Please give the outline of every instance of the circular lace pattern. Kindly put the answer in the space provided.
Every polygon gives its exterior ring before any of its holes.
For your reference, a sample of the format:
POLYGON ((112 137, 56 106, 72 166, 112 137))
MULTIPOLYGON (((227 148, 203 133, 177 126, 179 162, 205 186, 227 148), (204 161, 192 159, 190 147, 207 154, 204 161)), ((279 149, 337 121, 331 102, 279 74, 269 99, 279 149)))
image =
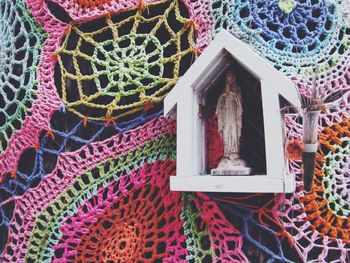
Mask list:
MULTIPOLYGON (((147 186, 140 189, 133 189, 130 193, 119 196, 122 193, 113 193, 120 198, 113 202, 113 207, 106 207, 102 202, 111 202, 113 188, 118 187, 118 183, 114 182, 106 189, 93 198, 96 207, 88 209, 88 204, 91 200, 81 207, 79 213, 74 217, 68 217, 69 224, 62 224, 62 232, 65 237, 59 242, 64 242, 65 246, 68 250, 66 256, 74 251, 76 261, 83 261, 87 260, 86 255, 91 255, 89 262, 107 262, 111 260, 115 262, 134 262, 139 260, 148 261, 152 261, 162 259, 168 256, 166 249, 168 241, 170 229, 167 225, 173 224, 181 228, 181 224, 176 224, 174 211, 170 211, 161 200, 163 197, 163 191, 154 186, 147 186), (75 249, 69 247, 69 243, 76 239, 81 240, 75 249), (102 200, 103 192, 111 198, 99 203, 98 199, 102 200), (97 208, 101 212, 97 215, 91 212, 97 208), (74 229, 71 226, 73 225, 80 226, 74 229), (83 210, 87 210, 84 214, 83 210)), ((180 212, 178 205, 174 204, 173 208, 178 212, 180 212)), ((64 247, 63 243, 58 243, 57 248, 64 247)))
POLYGON ((145 105, 160 103, 178 79, 188 68, 195 59, 196 53, 193 40, 194 26, 192 20, 182 17, 178 1, 162 1, 156 4, 149 4, 147 11, 140 8, 131 9, 125 14, 107 15, 101 20, 72 25, 67 28, 68 33, 58 53, 58 67, 55 73, 58 90, 68 110, 73 112, 79 116, 95 120, 114 120, 143 110, 145 105), (158 4, 165 11, 161 14, 152 11, 158 4))
POLYGON ((157 38, 151 35, 143 34, 137 35, 129 35, 123 36, 116 41, 109 40, 99 44, 95 50, 92 59, 93 74, 100 77, 105 75, 109 81, 108 85, 104 89, 98 84, 98 95, 95 92, 94 96, 100 96, 106 93, 117 98, 137 94, 155 87, 160 84, 164 69, 164 65, 160 62, 163 57, 163 52, 161 44, 157 38), (106 61, 98 59, 102 52, 106 57, 106 61), (105 72, 108 67, 108 73, 105 72), (115 87, 115 92, 112 91, 115 87))
POLYGON ((322 118, 324 125, 320 134, 320 144, 317 159, 312 192, 307 194, 303 190, 301 161, 292 162, 291 167, 297 176, 297 188, 294 194, 286 200, 286 209, 281 214, 285 225, 293 239, 298 253, 304 259, 329 262, 335 259, 345 262, 350 249, 350 233, 349 228, 350 224, 349 213, 350 212, 349 183, 349 172, 350 122, 348 116, 340 117, 339 112, 333 112, 333 118, 329 118, 324 115, 322 118))
POLYGON ((280 1, 247 0, 235 1, 220 1, 213 0, 213 11, 215 23, 215 33, 222 28, 226 28, 241 39, 247 42, 259 55, 268 59, 278 69, 309 88, 312 84, 313 73, 317 66, 318 76, 321 86, 328 84, 335 79, 343 78, 348 67, 350 57, 349 53, 350 33, 348 21, 349 13, 342 7, 343 3, 338 3, 331 1, 297 1, 286 11, 280 1))

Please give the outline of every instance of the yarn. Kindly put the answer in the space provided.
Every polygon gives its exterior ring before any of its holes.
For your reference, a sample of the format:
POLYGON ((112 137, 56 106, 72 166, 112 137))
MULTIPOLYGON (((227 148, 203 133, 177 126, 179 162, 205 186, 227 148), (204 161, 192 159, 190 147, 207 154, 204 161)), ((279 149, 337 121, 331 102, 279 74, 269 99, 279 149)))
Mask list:
POLYGON ((103 8, 103 5, 106 4, 110 4, 111 0, 75 0, 75 1, 80 8, 84 10, 87 9, 92 9, 97 7, 99 8, 103 8))
MULTIPOLYGON (((106 127, 105 123, 88 120, 85 126, 83 120, 76 118, 69 112, 63 113, 59 112, 54 115, 52 122, 57 124, 51 126, 50 132, 54 138, 49 136, 47 131, 42 134, 40 142, 36 148, 30 148, 23 153, 18 164, 25 163, 26 170, 18 167, 13 176, 7 176, 0 185, 0 190, 2 194, 1 198, 1 202, 5 202, 10 199, 21 195, 31 188, 35 187, 44 179, 45 175, 52 171, 56 165, 58 157, 64 153, 73 152, 85 145, 104 140, 109 136, 104 134, 118 134, 122 136, 129 133, 126 132, 139 126, 147 128, 141 125, 159 115, 162 112, 149 113, 144 111, 137 119, 136 117, 131 121, 122 122, 106 127), (32 164, 28 163, 28 153, 31 157, 32 164), (68 124, 59 120, 69 121, 69 127, 64 127, 68 124), (48 170, 48 162, 52 168, 48 170)), ((0 217, 3 218, 3 222, 0 222, 0 227, 7 228, 12 215, 0 208, 0 217)))
MULTIPOLYGON (((9 226, 8 239, 3 255, 3 261, 13 262, 18 258, 24 258, 29 243, 28 239, 32 236, 32 228, 40 213, 45 211, 45 209, 65 191, 68 199, 57 199, 66 206, 70 205, 63 200, 69 200, 73 202, 80 200, 84 200, 84 195, 79 198, 74 198, 71 194, 84 194, 87 189, 80 187, 74 182, 77 180, 84 185, 88 182, 86 180, 81 182, 82 178, 78 177, 88 170, 92 170, 100 163, 101 172, 109 166, 117 165, 121 173, 125 174, 145 163, 168 157, 174 158, 173 154, 169 154, 174 148, 174 128, 174 124, 168 123, 163 119, 156 119, 149 121, 146 125, 136 129, 100 142, 92 143, 81 148, 77 151, 64 153, 59 156, 55 169, 49 174, 45 175, 40 184, 35 188, 27 190, 20 198, 10 199, 9 201, 15 202, 18 209, 15 210, 12 219, 14 220, 9 226), (14 237, 15 233, 27 233, 29 234, 19 240, 14 237), (116 159, 116 164, 109 163, 112 159, 116 159), (78 188, 74 190, 68 190, 68 188, 73 189, 75 185, 78 188), (25 218, 25 220, 16 220, 16 218, 25 218), (166 137, 165 133, 171 134, 166 137), (32 207, 28 210, 26 207, 32 207)), ((96 173, 91 171, 89 173, 91 183, 88 187, 93 193, 98 186, 103 186, 105 180, 112 180, 114 173, 108 173, 106 176, 94 177, 96 173)), ((50 213, 49 217, 44 225, 50 221, 59 220, 59 215, 56 216, 50 213)), ((40 240, 40 247, 44 248, 44 240, 40 240)), ((39 232, 45 235, 45 231, 39 230, 39 232)), ((51 226, 55 223, 51 223, 47 227, 51 226)), ((58 209, 54 207, 54 212, 58 209)), ((43 255, 35 255, 41 257, 43 255)))
POLYGON ((194 260, 199 260, 203 262, 212 261, 245 262, 247 259, 242 250, 242 238, 240 234, 236 229, 231 227, 226 220, 224 220, 222 212, 214 201, 209 199, 206 195, 200 195, 183 194, 182 197, 185 202, 182 208, 181 218, 185 220, 183 227, 184 227, 184 232, 187 238, 186 243, 188 254, 186 258, 190 263, 194 260))
POLYGON ((159 103, 193 61, 196 55, 196 51, 193 39, 194 25, 192 21, 181 16, 178 1, 168 1, 163 0, 156 4, 148 4, 150 12, 142 8, 131 9, 125 18, 121 21, 115 16, 108 13, 103 20, 68 25, 66 38, 57 53, 61 81, 57 85, 63 101, 68 111, 72 111, 79 116, 97 120, 106 120, 111 119, 115 120, 142 110, 147 103, 159 103), (162 15, 151 11, 161 4, 162 15))
MULTIPOLYGON (((331 262, 333 260, 339 260, 339 262, 346 262, 349 249, 349 230, 348 213, 349 209, 348 188, 348 179, 349 169, 348 165, 349 145, 349 124, 348 107, 346 108, 338 108, 332 109, 328 115, 323 114, 322 119, 323 127, 322 127, 319 141, 320 145, 317 155, 317 162, 313 189, 310 194, 304 194, 302 183, 300 161, 293 162, 291 166, 292 172, 295 172, 297 176, 297 190, 290 198, 285 199, 285 211, 279 213, 287 230, 292 237, 295 243, 294 247, 303 260, 331 262)), ((292 134, 296 138, 301 136, 297 132, 292 134)))
MULTIPOLYGON (((107 166, 102 165, 92 174, 87 174, 89 181, 93 183, 93 177, 111 177, 115 180, 101 188, 98 192, 93 188, 89 191, 90 186, 85 186, 83 180, 78 180, 74 185, 79 185, 84 189, 81 193, 87 200, 80 206, 76 205, 69 213, 62 200, 69 197, 68 193, 62 196, 56 202, 60 208, 60 212, 52 206, 59 214, 52 215, 46 210, 40 217, 49 221, 45 232, 39 230, 40 220, 35 225, 33 232, 39 235, 42 241, 45 235, 49 240, 39 247, 35 246, 36 238, 32 238, 27 259, 43 261, 49 260, 52 255, 51 248, 55 244, 54 249, 63 249, 62 258, 66 259, 70 258, 77 261, 85 259, 90 262, 114 260, 118 263, 133 260, 155 260, 167 257, 166 247, 175 241, 180 243, 174 247, 184 253, 180 245, 182 237, 170 236, 171 231, 178 233, 182 223, 176 223, 176 217, 179 211, 179 206, 175 204, 166 207, 161 200, 165 194, 166 186, 161 190, 151 182, 149 186, 135 187, 133 181, 142 185, 147 184, 150 179, 156 180, 151 174, 156 173, 160 180, 163 172, 174 170, 174 165, 168 161, 157 160, 153 165, 148 165, 146 161, 139 171, 130 169, 128 177, 118 177, 118 170, 124 168, 112 164, 107 166), (66 219, 59 225, 59 218, 65 215, 66 219), (108 230, 108 222, 115 226, 108 230), (159 243, 165 247, 163 249, 157 248, 159 243), (60 233, 58 237, 56 232, 60 227, 60 233), (103 170, 108 170, 107 174, 103 174, 103 170), (167 226, 172 222, 172 227, 167 226), (73 258, 74 254, 78 257, 73 258)), ((75 200, 79 200, 79 191, 75 188, 70 191, 76 194, 75 200)), ((57 256, 52 262, 60 262, 57 256)))
POLYGON ((9 0, 0 2, 0 19, 1 23, 0 34, 0 108, 0 153, 6 149, 13 134, 21 128, 24 121, 25 116, 30 113, 31 107, 36 97, 37 89, 36 69, 39 60, 41 47, 45 38, 45 34, 41 27, 37 25, 30 13, 26 9, 24 3, 20 1, 9 0))
MULTIPOLYGON (((181 0, 117 0, 0 1, 0 124, 0 236, 1 262, 91 262, 111 260, 115 262, 141 261, 146 262, 348 262, 349 258, 349 157, 349 47, 350 7, 348 1, 313 1, 181 0), (161 117, 163 99, 222 27, 244 41, 251 49, 296 83, 299 93, 304 97, 310 97, 314 71, 317 65, 317 86, 329 112, 322 113, 314 190, 306 195, 303 190, 301 161, 299 155, 303 121, 295 113, 287 112, 284 117, 286 135, 286 172, 296 175, 297 190, 292 194, 228 194, 178 193, 169 191, 169 177, 175 174, 176 146, 176 123, 161 117)), ((207 169, 215 167, 222 154, 222 145, 215 128, 215 116, 211 116, 208 122, 208 140, 207 169)))
MULTIPOLYGON (((189 231, 184 231, 185 223, 181 217, 181 199, 178 192, 168 193, 168 175, 174 172, 175 143, 173 135, 160 134, 151 142, 140 143, 147 133, 134 131, 132 140, 128 140, 129 136, 123 136, 129 143, 113 143, 117 148, 108 145, 117 138, 100 143, 92 143, 93 150, 86 147, 79 152, 64 154, 60 157, 57 170, 44 178, 42 183, 33 191, 27 191, 21 199, 16 200, 16 207, 33 207, 29 210, 16 210, 13 223, 10 228, 10 233, 31 231, 32 235, 24 236, 19 243, 14 239, 9 240, 3 260, 11 261, 25 256, 28 261, 53 262, 74 261, 79 259, 95 262, 99 259, 126 259, 135 258, 149 260, 161 258, 171 263, 187 257, 186 235, 192 236, 189 231), (73 162, 78 169, 70 171, 66 170, 65 177, 60 178, 58 171, 62 171, 73 162), (112 223, 116 226, 113 231, 102 231, 112 223), (100 147, 104 150, 98 154, 108 158, 95 159, 100 147), (56 189, 52 188, 47 192, 47 185, 54 183, 56 189), (92 165, 96 167, 86 173, 84 171, 92 165), (42 191, 46 193, 45 197, 41 194, 31 195, 42 191), (30 196, 30 204, 25 201, 30 196), (100 242, 104 242, 105 246, 101 247, 100 242), (26 218, 26 220, 16 220, 19 218, 26 218), (104 232, 106 238, 101 238, 104 232)), ((208 236, 208 245, 200 244, 195 253, 206 253, 207 245, 216 247, 211 242, 217 244, 216 239, 220 239, 221 244, 228 242, 236 249, 226 251, 222 250, 226 245, 217 245, 221 250, 211 254, 215 259, 234 258, 244 258, 239 246, 231 242, 240 242, 239 233, 226 223, 224 217, 213 201, 208 208, 198 206, 199 214, 192 216, 191 223, 200 232, 208 236), (222 235, 215 235, 214 229, 225 225, 228 238, 222 239, 222 235), (207 232, 205 227, 197 222, 201 217, 211 230, 207 232)), ((173 133, 174 125, 161 120, 149 123, 150 131, 155 127, 159 128, 163 126, 165 133, 173 133)), ((137 131, 143 131, 145 127, 137 131)))
POLYGON ((298 160, 299 160, 302 158, 303 146, 302 142, 300 141, 295 140, 295 141, 288 142, 286 149, 286 154, 289 159, 293 161, 298 160))
MULTIPOLYGON (((33 61, 37 61, 37 67, 29 71, 33 75, 32 79, 36 85, 35 98, 28 113, 25 117, 20 130, 13 133, 5 151, 0 152, 0 182, 8 173, 12 173, 17 167, 19 157, 24 150, 37 144, 40 130, 44 129, 48 129, 50 118, 54 111, 58 110, 62 104, 58 96, 54 90, 53 75, 54 62, 52 58, 53 53, 58 47, 64 32, 62 23, 53 17, 48 10, 46 5, 41 1, 26 1, 23 13, 32 15, 34 20, 37 27, 42 27, 45 32, 42 35, 42 43, 37 41, 37 45, 30 41, 29 42, 33 47, 33 51, 38 50, 35 57, 33 57, 33 61)), ((34 27, 28 35, 34 41, 36 31, 34 27)), ((3 7, 13 1, 4 1, 3 7)), ((15 1, 18 6, 23 1, 15 1)))
POLYGON ((291 13, 296 6, 297 4, 295 0, 280 0, 278 4, 278 6, 280 9, 282 11, 287 14, 291 13))
POLYGON ((331 85, 332 81, 346 82, 349 78, 348 68, 349 62, 349 38, 350 34, 349 27, 349 7, 347 1, 296 1, 296 7, 290 12, 284 12, 280 7, 280 1, 247 1, 213 0, 213 7, 214 23, 215 27, 214 35, 223 27, 248 43, 251 48, 261 56, 265 58, 276 68, 301 85, 299 87, 300 92, 310 95, 315 67, 317 64, 319 85, 322 89, 322 94, 326 97, 336 90, 337 86, 331 85))

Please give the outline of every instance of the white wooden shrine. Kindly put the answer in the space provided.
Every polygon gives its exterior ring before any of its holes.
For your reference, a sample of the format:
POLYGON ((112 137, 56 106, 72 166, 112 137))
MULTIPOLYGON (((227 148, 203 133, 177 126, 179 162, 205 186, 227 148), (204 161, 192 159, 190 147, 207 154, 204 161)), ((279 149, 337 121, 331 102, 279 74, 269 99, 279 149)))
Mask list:
POLYGON ((174 191, 228 192, 264 192, 268 193, 291 192, 295 190, 295 176, 288 171, 285 158, 283 124, 280 108, 280 95, 293 106, 300 107, 298 95, 294 84, 266 61, 251 50, 247 45, 223 29, 216 37, 179 81, 165 99, 164 104, 164 115, 177 120, 177 170, 176 175, 170 177, 170 188, 174 191), (261 174, 233 176, 213 176, 205 170, 205 136, 203 120, 198 114, 202 98, 208 88, 212 86, 218 78, 224 75, 231 62, 228 57, 232 58, 253 75, 260 81, 266 157, 266 174, 261 174))

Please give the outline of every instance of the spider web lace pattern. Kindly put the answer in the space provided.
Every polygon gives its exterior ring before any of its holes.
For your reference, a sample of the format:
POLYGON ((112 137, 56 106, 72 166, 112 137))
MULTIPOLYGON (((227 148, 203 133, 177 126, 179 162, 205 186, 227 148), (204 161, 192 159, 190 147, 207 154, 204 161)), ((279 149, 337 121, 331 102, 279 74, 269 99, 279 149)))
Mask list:
POLYGON ((68 32, 66 38, 57 53, 57 57, 59 65, 61 80, 57 85, 63 101, 68 111, 72 111, 80 117, 97 120, 103 120, 118 119, 142 110, 144 106, 151 103, 155 104, 161 102, 167 93, 175 84, 178 79, 188 68, 197 55, 193 40, 194 36, 194 28, 192 20, 184 18, 180 13, 178 1, 170 1, 166 0, 153 5, 149 4, 149 14, 146 10, 135 8, 122 15, 105 15, 104 21, 74 24, 68 26, 68 32), (175 18, 177 22, 170 22, 169 17, 175 18), (157 8, 157 13, 152 11, 153 6, 157 8))
MULTIPOLYGON (((173 136, 175 128, 174 123, 171 123, 162 118, 156 118, 145 124, 145 125, 103 141, 89 144, 76 151, 61 154, 58 158, 56 167, 51 173, 46 175, 45 177, 37 187, 27 190, 22 196, 15 198, 9 198, 6 203, 2 203, 2 208, 6 210, 7 206, 15 206, 11 221, 7 223, 8 229, 8 240, 1 259, 7 262, 14 262, 18 259, 24 258, 27 252, 28 240, 33 234, 32 230, 33 224, 36 220, 39 214, 43 211, 66 190, 73 185, 76 179, 87 170, 91 170, 95 168, 97 164, 105 162, 114 158, 123 167, 121 172, 125 173, 134 168, 127 169, 135 163, 143 164, 145 160, 161 158, 158 156, 173 156, 168 153, 172 149, 174 141, 173 136), (23 233, 24 236, 18 238, 18 233, 23 233)), ((99 178, 98 184, 103 184, 103 178, 99 178)))
MULTIPOLYGON (((331 113, 322 115, 322 121, 323 125, 319 141, 320 145, 317 155, 317 163, 314 181, 314 186, 313 191, 309 194, 305 194, 303 190, 301 171, 301 160, 291 162, 291 170, 297 175, 297 188, 295 193, 289 198, 285 200, 285 211, 279 213, 289 234, 293 237, 295 249, 303 260, 307 261, 324 262, 331 262, 336 261, 345 262, 349 261, 349 251, 350 247, 349 232, 350 223, 349 218, 349 167, 348 162, 349 151, 350 119, 348 114, 349 108, 344 109, 334 109, 331 113)), ((296 125, 291 120, 290 124, 294 127, 293 139, 300 140, 301 128, 296 125)))
POLYGON ((287 10, 280 6, 282 1, 263 1, 257 0, 249 1, 245 0, 237 1, 226 0, 222 1, 214 0, 212 5, 213 11, 214 35, 222 28, 225 28, 241 39, 246 41, 259 55, 269 60, 279 70, 297 82, 303 84, 299 91, 305 92, 304 88, 312 85, 312 76, 316 64, 319 72, 320 83, 328 92, 338 88, 332 85, 332 81, 337 80, 344 81, 349 80, 349 47, 350 39, 349 6, 348 1, 295 1, 295 7, 287 10))
POLYGON ((40 54, 40 49, 45 38, 45 34, 41 27, 37 25, 22 1, 5 0, 0 2, 0 19, 1 23, 0 32, 0 128, 0 152, 2 152, 7 148, 13 133, 21 129, 23 123, 26 115, 29 114, 37 93, 37 85, 36 72, 40 54))

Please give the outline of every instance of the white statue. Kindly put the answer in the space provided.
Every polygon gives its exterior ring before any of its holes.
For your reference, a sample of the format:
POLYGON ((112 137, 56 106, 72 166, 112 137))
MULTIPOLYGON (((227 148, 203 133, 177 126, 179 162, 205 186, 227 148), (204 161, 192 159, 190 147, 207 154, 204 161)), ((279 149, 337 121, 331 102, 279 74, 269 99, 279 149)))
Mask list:
POLYGON ((251 169, 246 166, 246 162, 240 158, 239 152, 240 148, 240 142, 242 126, 242 115, 243 111, 242 106, 242 98, 240 89, 236 82, 236 78, 235 73, 231 70, 229 70, 226 75, 226 84, 223 93, 219 96, 216 111, 218 122, 218 130, 224 146, 224 154, 217 168, 212 170, 211 174, 220 175, 238 175, 249 174, 251 169))

